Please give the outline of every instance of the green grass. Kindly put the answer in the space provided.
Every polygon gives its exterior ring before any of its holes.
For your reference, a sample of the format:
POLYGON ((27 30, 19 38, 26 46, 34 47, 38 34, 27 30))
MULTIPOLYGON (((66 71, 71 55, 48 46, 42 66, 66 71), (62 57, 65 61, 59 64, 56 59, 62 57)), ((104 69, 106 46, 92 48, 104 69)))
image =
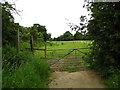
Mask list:
MULTIPOLYGON (((64 49, 79 48, 90 47, 90 43, 91 45, 92 41, 53 41, 51 42, 47 42, 47 49, 64 49)), ((64 55, 50 55, 51 54, 57 54, 68 53, 73 50, 59 50, 55 51, 47 51, 47 54, 50 54, 46 56, 48 57, 47 58, 48 60, 52 60, 54 59, 48 59, 50 58, 54 58, 55 61, 56 58, 61 58, 65 56, 66 57, 64 58, 71 57, 78 57, 83 59, 86 55, 82 53, 80 53, 80 52, 76 50, 73 52, 71 53, 77 53, 75 54, 71 54, 66 56, 64 55)), ((72 68, 67 68, 66 70, 69 72, 74 72, 79 70, 83 70, 84 68, 85 67, 81 67, 81 69, 77 67, 73 67, 71 66, 73 65, 69 66, 70 67, 72 67, 72 68)), ((42 57, 44 57, 44 51, 35 51, 36 54, 42 57)), ((81 49, 80 51, 88 53, 90 52, 90 49, 81 49)), ((83 62, 83 65, 87 66, 89 65, 85 62, 83 62)), ((45 48, 43 47, 45 46, 41 47, 41 48, 45 48)))
MULTIPOLYGON (((48 46, 47 49, 65 49, 78 48, 91 47, 88 45, 92 42, 90 41, 83 41, 73 42, 62 41, 58 42, 51 42, 55 45, 53 46, 48 46)), ((60 50, 58 51, 51 51, 47 52, 47 54, 57 54, 68 53, 73 50, 60 50)), ((67 57, 72 56, 80 56, 85 55, 83 53, 79 53, 80 52, 75 50, 75 51, 71 53, 78 53, 80 54, 71 54, 67 57)), ((49 58, 55 57, 53 58, 58 57, 64 57, 64 55, 60 55, 52 56, 49 55, 48 58, 51 57, 49 58)), ((85 52, 89 52, 89 49, 82 49, 79 51, 85 52)))
MULTIPOLYGON (((92 41, 54 41, 52 42, 48 42, 47 47, 47 49, 66 49, 77 48, 81 48, 90 47, 90 43, 91 45, 92 41)), ((77 53, 75 54, 71 54, 66 56, 65 58, 70 57, 78 57, 83 59, 86 55, 82 53, 80 53, 80 52, 76 50, 73 52, 71 53, 77 53)), ((59 50, 57 51, 47 51, 47 54, 57 54, 68 53, 73 50, 59 50)), ((71 65, 72 66, 67 66, 70 67, 70 68, 65 69, 69 72, 74 72, 79 70, 83 70, 84 68, 85 67, 77 68, 79 67, 75 67, 71 65)), ((65 56, 66 55, 48 55, 47 58, 55 58, 56 59, 57 58, 61 58, 65 56)), ((90 49, 80 49, 80 51, 84 52, 89 53, 90 51, 90 49)), ((88 66, 87 63, 83 62, 83 65, 88 66)), ((44 56, 44 51, 43 54, 44 56)), ((39 52, 38 50, 37 52, 39 52)), ((51 60, 53 59, 49 59, 51 60)), ((73 64, 75 64, 74 62, 73 64)), ((42 52, 41 53, 42 55, 42 52)))
POLYGON ((33 58, 33 60, 29 62, 25 62, 27 63, 21 65, 20 67, 15 69, 11 74, 7 72, 7 71, 3 69, 3 88, 47 88, 47 78, 50 73, 49 67, 45 60, 40 59, 36 58, 33 58))
MULTIPOLYGON (((64 49, 79 48, 90 47, 90 43, 91 45, 92 41, 75 41, 77 42, 73 41, 54 41, 50 42, 47 42, 47 49, 64 49)), ((47 51, 47 54, 56 54, 68 53, 72 50, 59 50, 55 51, 47 51)), ((49 58, 55 58, 62 57, 65 55, 51 55, 53 56, 49 55, 46 57, 49 58)), ((35 53, 42 57, 44 57, 44 51, 35 51, 35 53)), ((80 51, 85 52, 89 52, 91 50, 87 49, 81 49, 80 51)), ((80 56, 85 54, 80 53, 80 54, 74 56, 80 56)), ((73 53, 76 53, 74 52, 78 53, 80 52, 78 51, 74 51, 73 53)), ((40 47, 40 48, 44 49, 44 46, 40 47)), ((35 48, 37 48, 36 46, 35 48)))
POLYGON ((77 42, 73 41, 54 41, 50 42, 50 43, 54 44, 52 45, 47 47, 47 49, 63 49, 72 48, 76 48, 89 47, 88 43, 89 44, 93 41, 75 41, 77 42))
MULTIPOLYGON (((8 51, 7 50, 7 55, 5 51, 3 53, 4 58, 3 62, 7 62, 2 64, 4 64, 4 66, 2 72, 2 77, 3 75, 2 80, 3 80, 2 85, 3 88, 47 88, 48 86, 47 87, 48 82, 47 78, 51 71, 50 70, 49 66, 46 61, 35 54, 36 55, 32 55, 29 51, 21 52, 14 58, 9 58, 9 56, 11 56, 16 53, 13 52, 15 51, 14 48, 13 48, 9 46, 10 47, 6 47, 8 51), (18 67, 18 65, 16 66, 14 62, 10 67, 9 63, 14 60, 18 60, 22 62, 18 64, 20 65, 18 67)), ((18 63, 17 61, 16 63, 18 63)))
MULTIPOLYGON (((8 46, 4 48, 3 53, 3 61, 4 66, 2 72, 3 76, 2 78, 3 80, 2 85, 3 83, 3 88, 45 88, 49 87, 46 85, 48 84, 50 80, 47 79, 47 78, 51 71, 50 70, 49 66, 44 58, 44 51, 34 51, 34 55, 32 55, 32 53, 28 51, 24 51, 20 52, 17 56, 13 57, 16 53, 16 52, 15 48, 11 47, 12 46, 8 46), (8 64, 11 63, 11 66, 8 64), (17 64, 17 65, 15 64, 16 62, 17 64)), ((47 42, 47 49, 60 49, 77 48, 90 47, 90 45, 91 41, 83 41, 73 42, 62 41, 58 42, 47 42)), ((47 54, 52 54, 67 53, 71 51, 72 50, 62 50, 60 51, 48 51, 47 54)), ((28 42, 22 42, 21 45, 21 49, 25 50, 25 48, 29 48, 30 46, 28 42)), ((37 43, 35 46, 35 48, 44 48, 44 43, 37 43)), ((54 55, 56 56, 51 55, 46 57, 49 58, 55 58, 62 57, 65 55, 54 55)), ((67 57, 74 56, 84 56, 84 54, 80 54, 82 53, 74 55, 70 55, 67 57)), ((77 68, 73 68, 68 70, 70 72, 77 71, 77 68)), ((89 48, 87 51, 87 49, 83 50, 84 49, 80 50, 84 52, 89 52, 89 48)), ((75 52, 78 53, 78 51, 75 52)))

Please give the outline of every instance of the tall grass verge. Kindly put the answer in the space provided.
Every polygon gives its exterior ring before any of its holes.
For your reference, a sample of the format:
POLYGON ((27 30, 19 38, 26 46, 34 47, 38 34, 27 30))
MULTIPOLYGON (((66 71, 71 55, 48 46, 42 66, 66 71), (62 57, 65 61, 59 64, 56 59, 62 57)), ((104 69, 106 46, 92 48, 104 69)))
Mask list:
POLYGON ((20 53, 15 56, 17 57, 12 58, 8 57, 14 55, 15 52, 14 48, 10 47, 7 47, 8 52, 6 53, 4 52, 3 54, 4 58, 3 62, 4 66, 2 72, 2 76, 3 74, 2 79, 3 79, 2 86, 4 88, 47 88, 47 78, 50 73, 49 65, 47 63, 44 59, 42 59, 36 55, 31 55, 33 54, 28 51, 26 51, 20 52, 20 53), (18 62, 15 63, 13 61, 18 61, 17 60, 19 61, 19 65, 18 62), (11 60, 13 62, 11 63, 11 60), (8 64, 10 63, 12 64, 8 64), (17 63, 17 66, 16 64, 17 63))

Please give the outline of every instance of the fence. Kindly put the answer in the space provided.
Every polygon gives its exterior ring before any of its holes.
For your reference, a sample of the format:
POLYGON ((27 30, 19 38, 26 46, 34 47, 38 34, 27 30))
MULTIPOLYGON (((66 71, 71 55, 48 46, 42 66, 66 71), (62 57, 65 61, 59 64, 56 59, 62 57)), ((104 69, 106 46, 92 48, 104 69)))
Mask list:
MULTIPOLYGON (((77 54, 81 53, 86 55, 88 52, 84 52, 80 50, 83 49, 90 49, 90 47, 85 47, 87 48, 77 48, 63 49, 48 49, 44 48, 46 49, 41 49, 33 48, 33 50, 35 50, 44 51, 45 53, 44 52, 45 58, 46 58, 48 63, 49 63, 50 67, 53 71, 64 71, 74 69, 81 69, 81 68, 83 69, 88 66, 84 65, 84 60, 80 57, 76 56, 78 57, 71 57, 66 58, 66 56, 70 55, 71 56, 71 54, 77 54), (71 50, 67 53, 63 53, 53 54, 47 54, 47 52, 52 51, 65 51, 66 50, 71 50), (58 57, 56 58, 48 58, 48 56, 53 56, 51 57, 56 56, 59 55, 65 55, 59 58, 58 57), (74 51, 78 51, 78 53, 73 53, 74 51)), ((29 49, 31 48, 26 48, 29 49)))
MULTIPOLYGON (((43 49, 33 48, 32 51, 33 53, 33 50, 37 50, 44 51, 44 55, 46 59, 48 57, 46 56, 53 55, 65 55, 65 56, 61 58, 63 58, 68 55, 71 54, 79 54, 77 53, 73 53, 71 52, 78 51, 79 51, 79 53, 87 54, 87 52, 83 52, 79 50, 82 49, 90 49, 90 47, 81 48, 77 48, 63 49, 46 49, 46 45, 45 44, 45 49, 43 49), (48 51, 57 51, 61 50, 59 51, 64 50, 72 50, 68 53, 64 53, 56 54, 47 54, 48 51)), ((31 50, 31 48, 27 48, 25 49, 31 50)))

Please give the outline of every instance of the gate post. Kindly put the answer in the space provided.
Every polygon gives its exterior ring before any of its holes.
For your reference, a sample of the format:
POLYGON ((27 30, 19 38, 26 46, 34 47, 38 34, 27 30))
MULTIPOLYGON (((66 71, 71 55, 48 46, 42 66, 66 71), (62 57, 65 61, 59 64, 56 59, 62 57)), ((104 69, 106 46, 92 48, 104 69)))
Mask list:
POLYGON ((46 60, 46 48, 47 50, 46 44, 46 40, 45 43, 45 47, 44 52, 45 58, 46 60))
POLYGON ((17 35, 17 53, 19 53, 20 49, 20 37, 19 30, 18 28, 17 35))
POLYGON ((30 38, 30 43, 32 54, 34 54, 33 47, 33 35, 31 33, 30 38))

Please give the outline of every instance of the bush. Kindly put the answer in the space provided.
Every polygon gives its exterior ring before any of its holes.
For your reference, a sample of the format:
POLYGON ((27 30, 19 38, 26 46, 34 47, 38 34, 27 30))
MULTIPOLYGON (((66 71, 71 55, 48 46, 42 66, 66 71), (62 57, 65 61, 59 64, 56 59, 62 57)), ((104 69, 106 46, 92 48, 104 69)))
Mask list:
POLYGON ((109 88, 120 88, 120 71, 118 71, 109 77, 108 78, 105 83, 106 83, 109 88))

